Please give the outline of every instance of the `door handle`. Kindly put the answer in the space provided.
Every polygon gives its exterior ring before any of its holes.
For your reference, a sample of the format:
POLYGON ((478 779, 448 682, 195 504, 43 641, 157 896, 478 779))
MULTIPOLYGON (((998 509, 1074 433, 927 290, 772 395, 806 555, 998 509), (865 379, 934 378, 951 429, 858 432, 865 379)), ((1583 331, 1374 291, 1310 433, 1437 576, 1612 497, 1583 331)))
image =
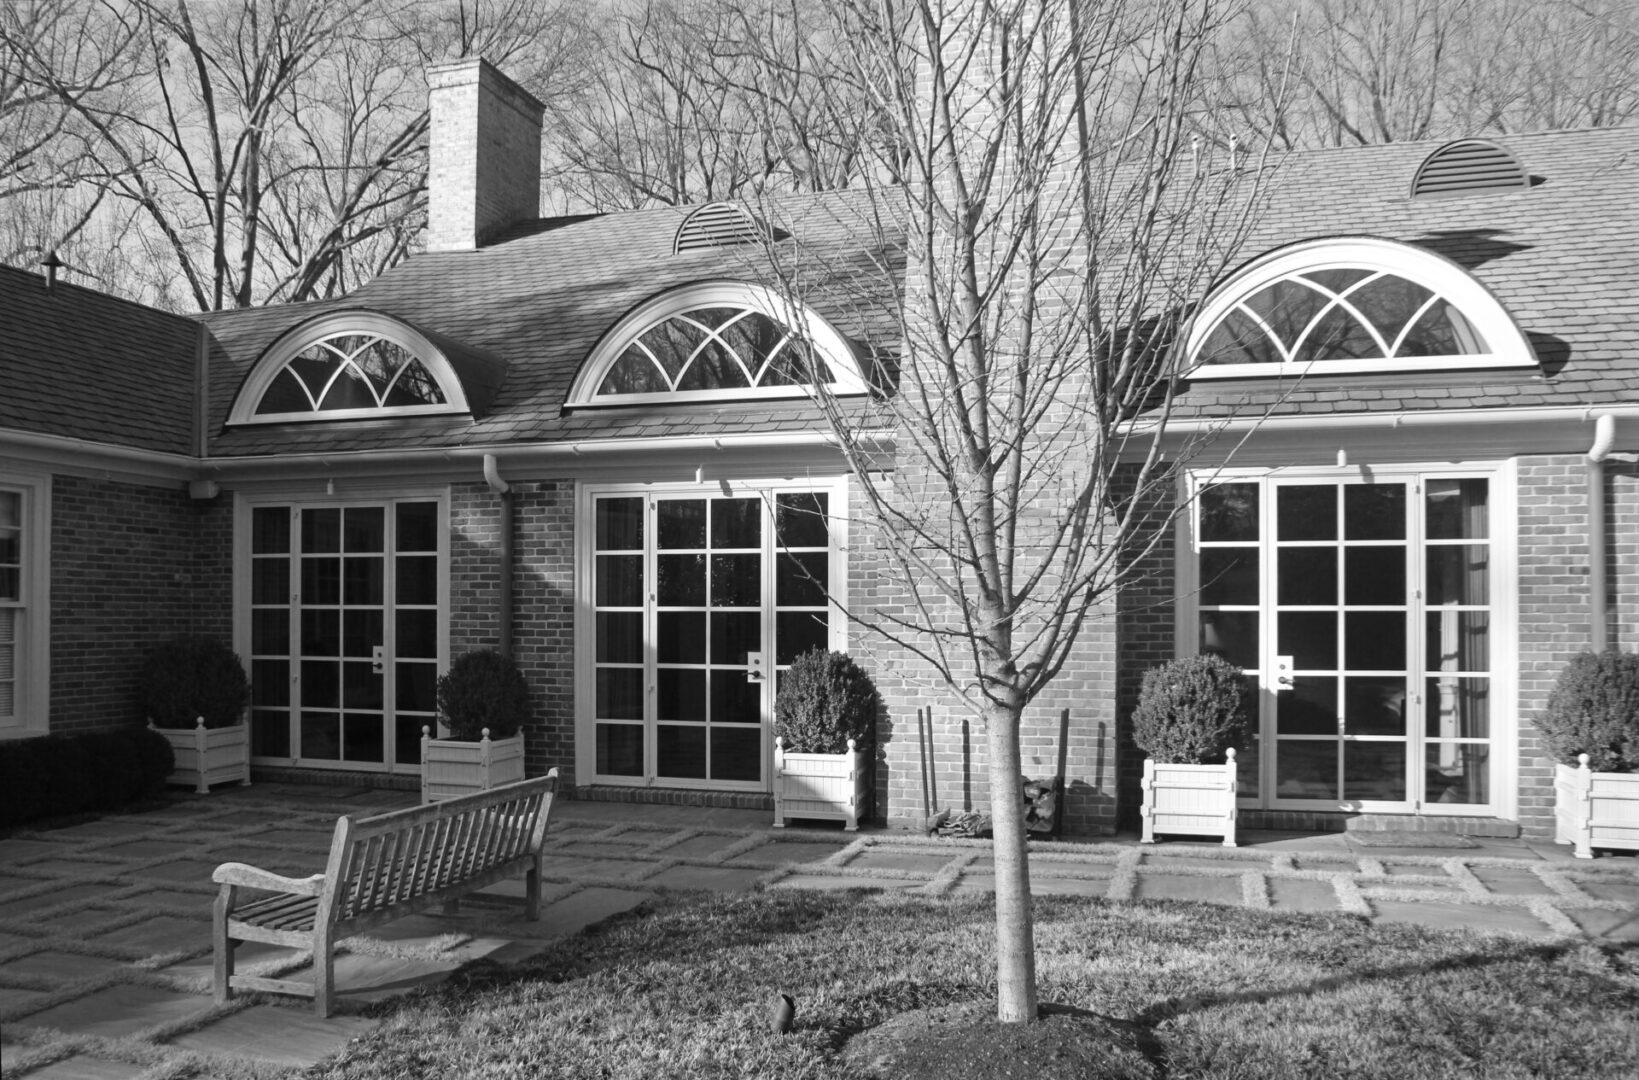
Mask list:
POLYGON ((764 664, 764 654, 760 652, 748 652, 746 667, 748 681, 754 683, 761 682, 765 679, 764 664))
POLYGON ((1275 660, 1274 673, 1274 688, 1276 692, 1294 690, 1293 656, 1277 656, 1275 660))
POLYGON ((372 648, 372 673, 379 675, 384 673, 384 645, 377 645, 372 648))

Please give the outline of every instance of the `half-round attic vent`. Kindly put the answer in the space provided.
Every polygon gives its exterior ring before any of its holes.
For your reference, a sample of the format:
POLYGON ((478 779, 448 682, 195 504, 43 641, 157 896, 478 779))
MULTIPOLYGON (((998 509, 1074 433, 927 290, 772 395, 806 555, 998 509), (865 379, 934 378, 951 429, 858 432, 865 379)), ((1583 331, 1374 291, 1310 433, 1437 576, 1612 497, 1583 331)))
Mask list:
POLYGON ((1486 140, 1466 139, 1445 144, 1429 155, 1418 169, 1412 182, 1411 195, 1415 198, 1440 198, 1482 191, 1509 190, 1529 187, 1529 179, 1520 161, 1504 147, 1486 140))
POLYGON ((674 241, 674 253, 707 248, 759 243, 765 238, 766 231, 756 219, 738 207, 728 203, 715 203, 697 209, 688 216, 679 228, 674 241))

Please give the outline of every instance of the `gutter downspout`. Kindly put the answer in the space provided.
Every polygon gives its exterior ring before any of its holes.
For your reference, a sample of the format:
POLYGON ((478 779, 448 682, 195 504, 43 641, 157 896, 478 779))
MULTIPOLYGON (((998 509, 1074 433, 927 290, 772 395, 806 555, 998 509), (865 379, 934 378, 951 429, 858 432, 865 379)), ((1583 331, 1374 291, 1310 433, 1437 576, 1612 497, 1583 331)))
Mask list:
POLYGON ((1588 521, 1590 647, 1596 654, 1609 648, 1605 523, 1606 511, 1604 462, 1608 460, 1639 461, 1639 455, 1628 453, 1611 453, 1615 438, 1615 415, 1607 413, 1595 417, 1595 438, 1586 455, 1588 521))
POLYGON ((483 459, 483 475, 490 488, 499 496, 501 510, 500 521, 498 647, 502 655, 511 659, 513 654, 514 556, 513 545, 514 519, 514 493, 509 484, 500 476, 498 458, 493 454, 484 454, 483 459))

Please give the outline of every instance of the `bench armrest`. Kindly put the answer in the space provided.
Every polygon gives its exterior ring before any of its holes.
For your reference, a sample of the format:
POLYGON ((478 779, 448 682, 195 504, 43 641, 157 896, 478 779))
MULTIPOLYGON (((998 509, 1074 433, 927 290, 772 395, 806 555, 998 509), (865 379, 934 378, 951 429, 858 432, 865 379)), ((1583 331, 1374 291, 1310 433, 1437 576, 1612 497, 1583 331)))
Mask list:
POLYGON ((229 862, 218 866, 212 874, 213 881, 221 884, 253 887, 272 891, 302 895, 318 896, 322 893, 325 880, 323 873, 300 879, 286 877, 243 863, 229 862))

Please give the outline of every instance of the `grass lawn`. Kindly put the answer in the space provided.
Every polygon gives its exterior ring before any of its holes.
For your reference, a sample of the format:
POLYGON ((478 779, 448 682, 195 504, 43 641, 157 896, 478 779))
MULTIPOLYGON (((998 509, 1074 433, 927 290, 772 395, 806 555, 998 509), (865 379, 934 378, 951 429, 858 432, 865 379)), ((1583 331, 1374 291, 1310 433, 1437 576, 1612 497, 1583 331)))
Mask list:
MULTIPOLYGON (((1113 904, 1050 897, 1036 900, 1040 998, 1136 1024, 1157 1076, 1188 1078, 1384 1078, 1639 1077, 1639 948, 1534 942, 1506 937, 1371 926, 1352 916, 1290 916, 1184 903, 1113 904)), ((839 1078, 857 1075, 840 1055, 850 1037, 907 1011, 985 999, 994 993, 989 899, 935 900, 884 894, 793 891, 691 899, 630 916, 561 943, 518 968, 476 965, 457 979, 386 1008, 383 1028, 308 1075, 322 1078, 450 1077, 588 1077, 641 1080, 664 1077, 839 1078), (769 1032, 773 1004, 781 991, 796 998, 796 1030, 784 1036, 769 1032)), ((1094 1068, 1079 1077, 1127 1076, 1094 1068)))

